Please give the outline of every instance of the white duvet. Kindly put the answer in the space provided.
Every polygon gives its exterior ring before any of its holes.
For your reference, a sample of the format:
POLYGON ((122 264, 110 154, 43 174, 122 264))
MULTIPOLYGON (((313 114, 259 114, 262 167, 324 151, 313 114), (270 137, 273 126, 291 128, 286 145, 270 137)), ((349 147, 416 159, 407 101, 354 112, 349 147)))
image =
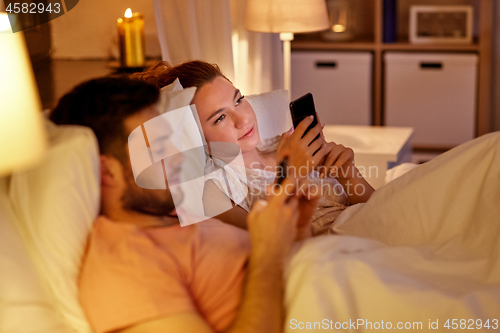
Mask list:
POLYGON ((308 240, 298 246, 297 251, 287 266, 285 305, 287 309, 285 332, 320 331, 366 332, 392 330, 419 331, 454 331, 467 330, 492 332, 500 329, 500 133, 494 133, 464 144, 407 173, 378 190, 364 206, 354 206, 339 217, 335 236, 323 236, 308 240))

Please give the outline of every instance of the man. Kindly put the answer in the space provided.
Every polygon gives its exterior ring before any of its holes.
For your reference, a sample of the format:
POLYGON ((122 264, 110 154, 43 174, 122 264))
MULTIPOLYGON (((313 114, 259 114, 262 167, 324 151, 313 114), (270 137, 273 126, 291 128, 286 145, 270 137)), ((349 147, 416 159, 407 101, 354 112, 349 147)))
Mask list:
MULTIPOLYGON (((101 156, 101 215, 96 221, 89 237, 87 251, 81 270, 80 281, 81 302, 92 325, 97 332, 280 332, 283 324, 282 301, 282 272, 285 259, 294 240, 303 236, 317 201, 317 197, 308 200, 295 191, 296 184, 288 178, 282 185, 289 191, 274 191, 267 202, 258 202, 248 217, 248 232, 212 219, 181 228, 176 215, 172 197, 183 193, 171 193, 168 186, 166 190, 146 190, 135 185, 127 148, 127 138, 130 133, 145 122, 160 115, 156 106, 159 96, 158 88, 143 81, 121 78, 100 78, 83 83, 64 96, 51 114, 51 119, 58 124, 77 124, 91 127, 98 140, 101 156)), ((177 174, 183 158, 171 158, 165 165, 167 180, 177 174)), ((175 148, 167 142, 165 148, 177 157, 175 148)), ((165 125, 165 133, 168 137, 172 130, 165 125)))

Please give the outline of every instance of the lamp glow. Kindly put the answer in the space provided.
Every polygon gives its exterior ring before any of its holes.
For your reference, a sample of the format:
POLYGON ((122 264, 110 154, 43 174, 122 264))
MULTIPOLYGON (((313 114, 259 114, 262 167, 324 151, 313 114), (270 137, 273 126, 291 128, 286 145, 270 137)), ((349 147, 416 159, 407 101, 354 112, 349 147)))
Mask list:
POLYGON ((246 23, 246 29, 252 31, 263 32, 280 33, 280 38, 283 42, 284 76, 284 88, 288 91, 290 97, 291 79, 291 42, 294 37, 294 33, 321 31, 329 28, 329 23, 326 4, 324 0, 248 0, 247 4, 246 23))
POLYGON ((3 13, 0 13, 0 32, 4 33, 9 31, 12 32, 11 26, 7 14, 3 13))
POLYGON ((27 167, 39 160, 46 149, 47 142, 41 109, 41 104, 22 32, 12 33, 7 13, 0 13, 0 34, 0 158, 0 175, 8 174, 18 168, 27 167))
POLYGON ((346 29, 345 25, 337 24, 336 24, 332 26, 332 31, 337 32, 344 32, 346 29))
POLYGON ((129 8, 125 11, 124 16, 126 18, 131 18, 132 16, 132 12, 131 8, 129 8))

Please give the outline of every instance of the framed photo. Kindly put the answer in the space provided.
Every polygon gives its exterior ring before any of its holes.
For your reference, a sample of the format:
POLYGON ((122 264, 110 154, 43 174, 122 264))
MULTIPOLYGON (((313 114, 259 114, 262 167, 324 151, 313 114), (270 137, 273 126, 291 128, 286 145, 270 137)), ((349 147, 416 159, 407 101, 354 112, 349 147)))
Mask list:
POLYGON ((409 41, 412 43, 433 44, 450 44, 454 43, 465 44, 472 44, 472 30, 473 10, 472 6, 462 5, 458 6, 432 5, 428 6, 412 5, 410 9, 409 41))

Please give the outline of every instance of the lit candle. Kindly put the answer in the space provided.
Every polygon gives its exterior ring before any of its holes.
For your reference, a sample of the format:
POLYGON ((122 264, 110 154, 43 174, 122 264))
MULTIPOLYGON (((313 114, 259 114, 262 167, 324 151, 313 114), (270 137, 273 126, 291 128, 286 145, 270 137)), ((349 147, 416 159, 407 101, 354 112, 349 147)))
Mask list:
POLYGON ((144 19, 142 14, 138 13, 133 13, 129 7, 125 13, 124 18, 118 18, 117 23, 120 49, 121 65, 123 67, 144 67, 145 63, 145 49, 144 26, 144 19))

